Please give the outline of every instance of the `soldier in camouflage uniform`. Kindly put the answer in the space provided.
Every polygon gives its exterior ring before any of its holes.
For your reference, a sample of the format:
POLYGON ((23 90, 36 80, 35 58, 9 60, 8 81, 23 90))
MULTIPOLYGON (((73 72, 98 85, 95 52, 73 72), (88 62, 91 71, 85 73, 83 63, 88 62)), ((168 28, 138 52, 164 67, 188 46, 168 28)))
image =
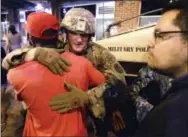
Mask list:
MULTIPOLYGON (((90 60, 97 69, 104 73, 108 71, 112 72, 115 74, 113 78, 102 85, 98 87, 92 89, 87 92, 80 92, 78 90, 74 92, 70 92, 65 96, 61 95, 52 98, 50 104, 53 110, 58 110, 62 113, 72 110, 80 106, 74 106, 72 102, 75 97, 80 99, 80 101, 86 102, 83 98, 89 99, 89 104, 87 104, 89 108, 93 114, 96 118, 103 118, 105 115, 104 101, 102 96, 104 91, 105 91, 106 85, 110 85, 110 81, 120 80, 122 83, 126 84, 125 77, 124 79, 125 72, 121 66, 116 60, 114 56, 107 50, 101 46, 94 43, 90 41, 91 37, 95 34, 95 19, 92 13, 82 8, 73 8, 67 13, 60 26, 65 29, 67 36, 67 41, 64 45, 64 51, 70 51, 74 53, 85 57, 90 60), (74 35, 78 35, 82 38, 88 38, 87 43, 82 50, 76 51, 70 41, 68 34, 74 35), (68 100, 66 107, 61 108, 61 104, 68 100), (56 102, 63 101, 58 107, 56 102)), ((24 61, 35 60, 46 66, 56 74, 63 74, 64 71, 67 71, 67 61, 60 61, 60 55, 53 49, 44 48, 38 47, 37 48, 25 47, 26 48, 16 50, 7 55, 3 62, 3 64, 6 69, 10 69, 12 67, 22 64, 24 61)), ((78 89, 70 85, 70 90, 78 89)))

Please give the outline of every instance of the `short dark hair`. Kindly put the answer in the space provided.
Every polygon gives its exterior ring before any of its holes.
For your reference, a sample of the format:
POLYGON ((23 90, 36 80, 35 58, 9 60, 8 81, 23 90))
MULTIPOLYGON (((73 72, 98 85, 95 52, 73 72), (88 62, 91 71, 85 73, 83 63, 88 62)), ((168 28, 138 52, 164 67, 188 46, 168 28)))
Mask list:
MULTIPOLYGON (((180 29, 180 30, 184 31, 188 31, 188 1, 186 0, 175 0, 173 1, 166 6, 166 8, 164 8, 164 12, 167 12, 171 10, 178 10, 179 12, 173 22, 174 24, 175 25, 179 27, 180 29)), ((188 42, 188 33, 182 33, 182 38, 186 41, 188 42)))
POLYGON ((42 39, 35 37, 31 36, 32 41, 37 44, 38 43, 42 46, 40 47, 54 48, 58 47, 57 46, 58 38, 56 37, 52 39, 42 39))
MULTIPOLYGON (((188 10, 180 10, 180 11, 177 15, 174 21, 174 25, 178 26, 182 31, 188 31, 188 10)), ((182 36, 185 41, 188 41, 188 32, 186 33, 182 33, 182 36)))
POLYGON ((8 29, 13 35, 16 34, 17 34, 16 27, 14 25, 10 25, 8 29))
POLYGON ((45 30, 42 34, 44 36, 52 36, 55 38, 43 39, 32 36, 31 37, 32 41, 36 44, 40 44, 41 47, 56 48, 57 47, 58 37, 58 31, 53 29, 49 29, 45 30))

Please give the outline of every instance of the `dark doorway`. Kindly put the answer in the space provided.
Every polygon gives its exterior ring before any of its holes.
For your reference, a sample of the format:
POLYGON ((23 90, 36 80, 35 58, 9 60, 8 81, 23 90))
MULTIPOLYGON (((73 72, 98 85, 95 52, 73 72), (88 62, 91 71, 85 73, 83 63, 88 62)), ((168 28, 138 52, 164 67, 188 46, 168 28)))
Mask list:
MULTIPOLYGON (((142 0, 141 13, 143 13, 153 10, 161 8, 164 8, 167 4, 169 1, 170 0, 142 0)), ((150 15, 160 15, 163 13, 160 11, 158 12, 157 12, 149 14, 150 15)))

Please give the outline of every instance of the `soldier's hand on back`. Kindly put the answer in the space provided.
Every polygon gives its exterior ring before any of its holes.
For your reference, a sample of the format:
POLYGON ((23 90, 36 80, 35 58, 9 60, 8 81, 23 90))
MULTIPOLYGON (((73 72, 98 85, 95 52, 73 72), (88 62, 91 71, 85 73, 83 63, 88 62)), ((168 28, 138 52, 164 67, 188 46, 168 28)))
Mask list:
POLYGON ((34 56, 34 60, 35 60, 49 68, 54 74, 61 74, 61 76, 64 72, 68 72, 69 70, 68 68, 71 64, 58 53, 57 50, 50 48, 45 48, 37 47, 34 54, 35 54, 34 56))
POLYGON ((66 83, 65 82, 65 87, 71 92, 64 93, 53 97, 50 102, 50 106, 52 110, 55 110, 60 112, 61 113, 65 113, 72 110, 84 107, 87 103, 88 105, 89 99, 87 93, 80 89, 70 84, 66 83))

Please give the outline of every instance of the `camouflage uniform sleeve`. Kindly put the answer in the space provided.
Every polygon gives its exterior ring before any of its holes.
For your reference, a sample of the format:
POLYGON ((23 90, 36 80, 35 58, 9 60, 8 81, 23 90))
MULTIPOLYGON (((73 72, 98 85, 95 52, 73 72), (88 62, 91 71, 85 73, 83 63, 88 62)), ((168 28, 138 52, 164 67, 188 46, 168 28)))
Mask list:
POLYGON ((156 80, 158 82, 160 89, 161 98, 165 96, 163 95, 166 95, 167 91, 171 88, 172 84, 173 77, 172 79, 171 77, 160 74, 154 71, 153 72, 153 76, 154 80, 156 80))
POLYGON ((134 93, 135 95, 136 93, 136 98, 132 100, 136 100, 134 102, 136 109, 136 116, 138 121, 140 122, 144 119, 147 114, 153 107, 154 106, 147 101, 147 100, 140 96, 139 97, 141 89, 145 88, 150 82, 154 80, 153 74, 153 70, 152 72, 148 67, 143 67, 145 68, 140 69, 138 75, 138 77, 135 82, 134 81, 132 85, 132 89, 134 93))
MULTIPOLYGON (((26 46, 23 48, 17 49, 13 51, 6 55, 6 56, 3 60, 2 64, 3 68, 6 68, 4 69, 8 70, 12 68, 20 65, 24 63, 26 54, 31 50, 35 48, 31 46, 26 46)), ((57 47, 56 51, 59 53, 62 53, 64 50, 63 46, 62 48, 62 43, 58 49, 57 47)))
POLYGON ((154 71, 148 67, 144 67, 146 68, 142 68, 139 72, 139 76, 141 80, 142 78, 142 83, 146 83, 147 84, 151 81, 155 81, 159 84, 161 97, 162 98, 171 87, 172 85, 172 80, 174 79, 168 76, 166 76, 156 72, 157 71, 154 71))
POLYGON ((7 71, 8 70, 19 65, 24 63, 24 58, 26 54, 29 50, 33 48, 32 46, 25 46, 24 48, 18 49, 15 50, 7 54, 5 58, 4 58, 2 63, 3 69, 4 67, 7 71))
POLYGON ((92 112, 96 118, 100 118, 100 119, 104 118, 105 114, 105 108, 104 104, 103 93, 104 93, 106 89, 106 85, 110 84, 109 83, 109 81, 115 83, 116 80, 119 80, 125 83, 126 83, 124 75, 125 73, 124 69, 121 66, 117 61, 115 57, 108 51, 105 49, 101 50, 101 51, 94 55, 96 59, 100 71, 104 73, 103 74, 113 73, 113 77, 111 77, 111 79, 107 81, 103 84, 99 86, 88 91, 88 95, 89 97, 90 103, 89 107, 92 112), (107 72, 109 73, 106 73, 107 72))
POLYGON ((151 104, 146 100, 140 96, 136 99, 135 104, 136 108, 136 112, 137 120, 140 122, 143 120, 148 113, 153 107, 153 105, 151 104))
MULTIPOLYGON (((148 67, 144 67, 146 68, 142 68, 139 72, 139 77, 137 81, 132 85, 133 89, 134 92, 138 92, 137 93, 135 93, 139 95, 142 88, 145 88, 151 81, 155 81, 159 84, 160 90, 159 92, 161 93, 161 98, 163 97, 171 86, 171 83, 172 79, 166 76, 160 74, 152 70, 148 67)), ((140 96, 138 96, 135 101, 135 105, 137 110, 137 118, 139 122, 141 122, 147 114, 154 106, 151 104, 145 99, 140 96)))

